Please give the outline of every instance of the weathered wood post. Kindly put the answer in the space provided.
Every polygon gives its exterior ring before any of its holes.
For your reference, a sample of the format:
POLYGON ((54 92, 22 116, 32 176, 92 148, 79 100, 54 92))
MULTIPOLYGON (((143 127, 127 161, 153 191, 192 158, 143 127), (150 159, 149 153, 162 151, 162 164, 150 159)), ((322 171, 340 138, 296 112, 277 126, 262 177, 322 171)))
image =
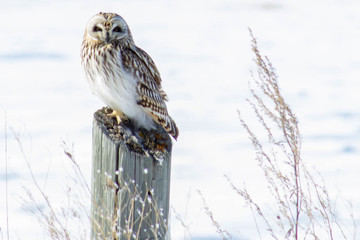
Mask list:
POLYGON ((91 240, 106 239, 166 239, 168 227, 170 181, 171 153, 172 144, 169 135, 161 128, 155 131, 137 133, 133 134, 131 129, 123 123, 113 125, 114 121, 105 115, 108 109, 104 108, 94 114, 93 132, 92 193, 93 198, 91 212, 92 225, 91 240))

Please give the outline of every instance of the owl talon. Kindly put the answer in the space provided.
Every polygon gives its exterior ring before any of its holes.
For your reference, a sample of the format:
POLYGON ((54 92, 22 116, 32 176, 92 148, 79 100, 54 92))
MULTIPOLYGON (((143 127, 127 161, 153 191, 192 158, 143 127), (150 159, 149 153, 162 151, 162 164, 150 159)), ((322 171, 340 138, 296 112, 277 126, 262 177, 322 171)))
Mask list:
POLYGON ((121 120, 126 118, 125 117, 121 112, 118 112, 114 110, 111 111, 113 111, 112 113, 108 113, 107 116, 111 118, 115 117, 117 122, 117 124, 119 124, 123 121, 121 120))

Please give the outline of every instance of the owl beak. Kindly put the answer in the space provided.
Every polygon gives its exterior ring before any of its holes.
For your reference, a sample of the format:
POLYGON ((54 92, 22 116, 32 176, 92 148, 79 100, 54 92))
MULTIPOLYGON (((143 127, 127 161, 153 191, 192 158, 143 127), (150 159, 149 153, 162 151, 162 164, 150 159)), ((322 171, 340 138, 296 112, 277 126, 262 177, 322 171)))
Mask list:
POLYGON ((110 39, 109 32, 106 32, 106 43, 109 43, 110 39))

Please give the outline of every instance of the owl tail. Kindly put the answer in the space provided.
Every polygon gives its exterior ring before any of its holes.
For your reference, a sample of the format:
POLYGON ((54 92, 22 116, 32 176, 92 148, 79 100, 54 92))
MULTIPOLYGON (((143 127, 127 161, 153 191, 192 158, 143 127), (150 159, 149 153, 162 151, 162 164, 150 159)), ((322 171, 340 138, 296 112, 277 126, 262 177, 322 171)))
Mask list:
POLYGON ((171 135, 172 135, 175 140, 177 140, 178 134, 179 136, 179 131, 176 125, 174 120, 169 116, 166 120, 166 124, 163 125, 164 129, 171 135))
POLYGON ((166 113, 167 114, 160 114, 157 112, 152 112, 150 111, 149 113, 152 117, 154 121, 161 125, 176 141, 179 134, 179 131, 176 125, 174 120, 166 113))

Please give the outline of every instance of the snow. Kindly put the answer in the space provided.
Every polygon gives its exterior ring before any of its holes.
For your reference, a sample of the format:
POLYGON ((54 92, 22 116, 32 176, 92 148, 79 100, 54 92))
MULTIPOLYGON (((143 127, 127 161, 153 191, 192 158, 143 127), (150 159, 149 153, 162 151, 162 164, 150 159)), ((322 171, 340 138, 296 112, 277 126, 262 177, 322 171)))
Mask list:
MULTIPOLYGON (((360 141, 359 81, 360 75, 360 3, 353 0, 326 0, 292 2, 281 0, 217 0, 164 0, 46 1, 15 1, 0 1, 1 38, 0 43, 0 196, 0 235, 6 239, 6 194, 5 167, 7 162, 10 239, 47 239, 44 228, 38 224, 37 217, 25 210, 29 205, 24 188, 30 189, 37 199, 41 199, 33 184, 25 158, 29 161, 36 178, 43 190, 57 207, 67 204, 66 185, 72 183, 72 167, 62 148, 63 142, 74 147, 74 155, 86 179, 90 182, 91 168, 91 140, 92 114, 104 104, 90 93, 80 65, 80 46, 85 25, 89 18, 99 11, 112 11, 122 15, 131 28, 136 44, 150 54, 161 72, 164 88, 170 99, 167 108, 179 127, 180 135, 173 147, 171 191, 171 204, 189 227, 192 239, 217 239, 216 230, 203 209, 203 204, 196 190, 200 190, 218 222, 231 233, 234 239, 258 239, 251 214, 239 197, 230 187, 223 175, 227 174, 238 187, 244 184, 250 189, 266 188, 259 179, 261 172, 256 165, 252 148, 245 132, 240 125, 237 110, 246 118, 249 110, 245 100, 248 95, 248 83, 251 79, 250 71, 255 69, 250 45, 249 26, 257 38, 261 53, 269 57, 279 76, 279 83, 284 96, 300 120, 300 128, 303 135, 303 158, 310 167, 314 167, 321 173, 332 196, 339 196, 352 204, 356 223, 360 223, 359 161, 360 141), (22 145, 23 153, 17 140, 17 135, 22 145)), ((173 239, 184 239, 186 232, 172 212, 171 233, 173 239)), ((345 211, 340 216, 349 217, 345 211)))

